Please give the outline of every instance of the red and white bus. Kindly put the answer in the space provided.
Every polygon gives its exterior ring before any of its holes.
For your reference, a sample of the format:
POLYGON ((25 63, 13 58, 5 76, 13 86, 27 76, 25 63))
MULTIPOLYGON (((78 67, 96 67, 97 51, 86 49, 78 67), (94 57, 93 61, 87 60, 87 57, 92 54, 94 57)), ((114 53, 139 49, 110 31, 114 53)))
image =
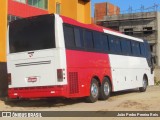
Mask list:
POLYGON ((7 55, 8 77, 9 88, 8 91, 9 98, 15 99, 19 98, 26 99, 37 98, 60 97, 71 98, 86 97, 89 102, 96 102, 98 99, 105 100, 109 97, 111 92, 137 88, 142 92, 146 91, 147 85, 154 85, 153 72, 153 67, 148 43, 144 40, 129 36, 123 34, 112 30, 94 25, 80 23, 72 19, 54 14, 49 15, 44 15, 32 17, 15 21, 10 23, 9 28, 7 46, 7 55))

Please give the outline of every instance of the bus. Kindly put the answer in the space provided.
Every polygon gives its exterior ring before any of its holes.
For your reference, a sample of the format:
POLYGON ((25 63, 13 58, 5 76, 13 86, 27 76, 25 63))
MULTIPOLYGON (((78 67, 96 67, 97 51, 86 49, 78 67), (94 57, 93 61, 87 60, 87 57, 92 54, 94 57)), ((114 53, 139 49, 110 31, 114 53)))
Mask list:
POLYGON ((26 99, 59 97, 66 98, 75 98, 84 97, 87 101, 92 103, 98 100, 105 100, 109 98, 112 91, 113 92, 138 88, 142 92, 146 91, 147 85, 154 85, 153 72, 153 67, 152 58, 149 45, 146 41, 138 38, 132 37, 110 29, 90 24, 84 24, 67 17, 54 14, 46 14, 48 15, 43 15, 31 17, 14 21, 10 23, 8 29, 7 52, 8 85, 8 96, 12 99, 26 99))

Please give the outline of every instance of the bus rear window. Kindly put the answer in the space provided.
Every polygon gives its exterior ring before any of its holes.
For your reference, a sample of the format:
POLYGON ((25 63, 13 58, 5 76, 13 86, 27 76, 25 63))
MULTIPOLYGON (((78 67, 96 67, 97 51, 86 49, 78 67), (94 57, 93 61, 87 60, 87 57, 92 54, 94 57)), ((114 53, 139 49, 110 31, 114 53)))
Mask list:
POLYGON ((54 15, 43 15, 41 16, 35 17, 23 19, 16 21, 10 23, 9 30, 9 39, 10 53, 22 52, 29 51, 46 49, 55 48, 55 44, 54 23, 54 15))

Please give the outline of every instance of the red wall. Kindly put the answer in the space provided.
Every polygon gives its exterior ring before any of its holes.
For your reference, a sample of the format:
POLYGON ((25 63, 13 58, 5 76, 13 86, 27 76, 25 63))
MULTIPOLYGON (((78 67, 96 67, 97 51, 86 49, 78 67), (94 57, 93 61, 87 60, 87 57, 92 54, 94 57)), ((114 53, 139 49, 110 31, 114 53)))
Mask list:
POLYGON ((104 3, 96 3, 95 6, 95 18, 96 22, 98 20, 103 20, 104 19, 104 15, 105 16, 109 15, 107 16, 116 15, 120 14, 120 8, 119 7, 107 2, 102 2, 104 3))
POLYGON ((46 10, 41 9, 34 7, 33 7, 29 5, 13 1, 14 0, 8 0, 8 14, 24 18, 25 17, 34 16, 44 14, 48 14, 48 11, 46 10))

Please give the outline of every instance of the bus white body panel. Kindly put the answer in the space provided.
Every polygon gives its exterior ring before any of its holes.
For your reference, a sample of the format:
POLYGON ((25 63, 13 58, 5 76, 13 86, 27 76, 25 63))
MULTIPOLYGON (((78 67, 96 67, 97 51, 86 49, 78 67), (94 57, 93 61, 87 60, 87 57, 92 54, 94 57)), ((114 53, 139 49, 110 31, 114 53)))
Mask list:
POLYGON ((143 83, 142 85, 143 79, 143 75, 147 74, 148 80, 149 85, 153 85, 154 83, 153 79, 153 75, 150 75, 150 68, 149 68, 147 63, 146 58, 136 57, 129 56, 115 55, 109 55, 111 68, 112 76, 113 87, 113 91, 118 91, 122 90, 131 89, 135 88, 142 87, 143 83))

